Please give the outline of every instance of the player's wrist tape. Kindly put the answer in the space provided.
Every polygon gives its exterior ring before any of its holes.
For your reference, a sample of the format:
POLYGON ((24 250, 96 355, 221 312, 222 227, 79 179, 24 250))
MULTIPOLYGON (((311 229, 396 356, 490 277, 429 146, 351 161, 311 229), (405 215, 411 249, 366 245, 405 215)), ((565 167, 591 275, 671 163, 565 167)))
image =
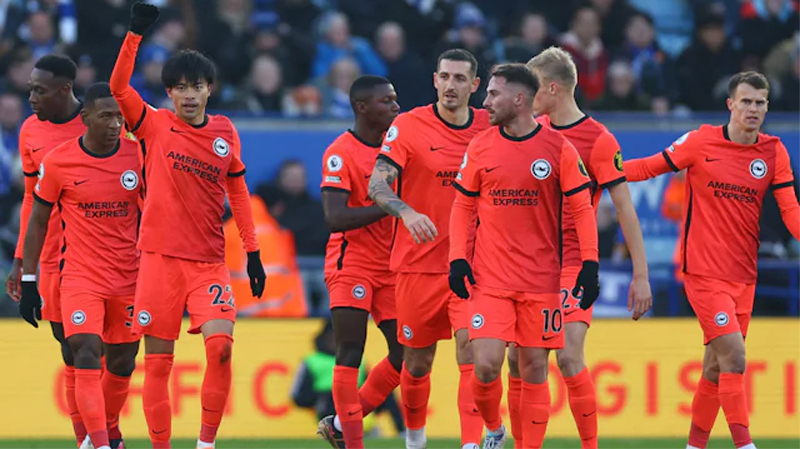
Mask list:
POLYGON ((21 277, 21 282, 36 282, 36 274, 23 274, 21 277))

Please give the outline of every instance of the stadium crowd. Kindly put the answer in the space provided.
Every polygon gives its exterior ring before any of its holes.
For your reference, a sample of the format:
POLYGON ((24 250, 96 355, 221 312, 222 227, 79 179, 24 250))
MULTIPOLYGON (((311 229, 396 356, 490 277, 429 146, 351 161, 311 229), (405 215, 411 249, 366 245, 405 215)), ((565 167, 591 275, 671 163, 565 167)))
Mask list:
MULTIPOLYGON (((395 85, 403 110, 429 103, 435 96, 430 77, 436 56, 448 48, 463 47, 477 56, 483 84, 471 101, 475 107, 481 104, 489 67, 498 62, 525 61, 550 45, 560 45, 571 53, 579 70, 578 100, 581 107, 591 111, 648 111, 661 115, 724 110, 728 76, 743 69, 765 72, 771 83, 770 111, 797 111, 800 107, 800 0, 469 0, 152 0, 165 11, 143 45, 132 84, 154 107, 172 107, 159 80, 163 64, 174 51, 186 47, 198 49, 216 61, 221 76, 209 106, 233 116, 240 115, 349 119, 353 116, 347 92, 360 73, 387 76, 395 85)), ((79 66, 75 89, 78 96, 95 81, 108 79, 127 28, 131 0, 0 0, 0 203, 0 257, 5 265, 12 257, 17 238, 18 212, 23 186, 17 147, 19 126, 30 113, 27 79, 37 58, 56 51, 70 55, 79 66)), ((319 202, 305 190, 304 166, 287 161, 273 186, 262 186, 255 192, 280 211, 279 224, 308 238, 298 239, 297 256, 322 256, 328 235, 319 202)), ((614 228, 600 243, 609 256, 617 232, 614 228)), ((0 312, 15 313, 15 308, 6 301, 0 312)))

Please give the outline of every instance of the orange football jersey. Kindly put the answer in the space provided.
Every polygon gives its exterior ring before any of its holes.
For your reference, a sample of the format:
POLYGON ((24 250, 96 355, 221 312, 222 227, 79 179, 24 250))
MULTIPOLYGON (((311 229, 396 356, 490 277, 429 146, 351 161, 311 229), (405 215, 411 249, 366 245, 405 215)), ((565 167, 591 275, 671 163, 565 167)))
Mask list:
POLYGON ((448 273, 449 227, 450 213, 455 196, 455 191, 452 186, 468 144, 474 136, 490 126, 488 111, 471 108, 469 121, 461 127, 447 123, 438 113, 436 104, 416 108, 397 117, 386 135, 378 157, 396 167, 400 173, 398 178, 397 193, 400 199, 416 211, 429 217, 438 230, 438 237, 432 242, 417 245, 402 224, 395 220, 390 267, 394 271, 408 273, 448 273))
MULTIPOLYGON (((541 123, 559 132, 573 144, 585 165, 593 186, 592 204, 596 215, 603 190, 626 181, 620 147, 614 136, 608 131, 606 127, 589 116, 585 116, 573 124, 562 126, 556 126, 551 123, 547 115, 536 119, 541 123)), ((569 204, 565 202, 563 218, 563 266, 581 266, 582 262, 578 237, 574 220, 569 212, 569 204)))
POLYGON ((768 189, 792 187, 794 178, 788 153, 779 138, 761 133, 753 145, 745 145, 730 141, 726 126, 703 125, 699 129, 686 133, 661 153, 650 157, 625 162, 625 171, 631 181, 643 180, 671 170, 676 172, 686 168, 686 200, 684 206, 684 223, 682 247, 683 272, 729 281, 752 283, 756 281, 760 225, 763 199, 768 189))
MULTIPOLYGON (((349 193, 348 206, 356 208, 374 205, 368 194, 368 184, 380 146, 372 146, 362 141, 353 132, 348 130, 334 141, 325 151, 323 159, 321 190, 343 191, 349 193)), ((373 272, 384 272, 389 271, 390 248, 392 235, 392 218, 388 216, 362 228, 342 232, 332 233, 327 246, 325 266, 326 275, 346 267, 373 272)))
MULTIPOLYGON (((590 188, 591 183, 581 159, 572 144, 556 131, 540 125, 527 136, 515 137, 507 135, 501 127, 494 127, 481 133, 473 139, 464 157, 455 186, 464 196, 476 198, 479 221, 474 247, 473 269, 477 285, 510 291, 537 293, 554 293, 558 291, 561 268, 561 251, 560 244, 563 196, 572 197, 590 188)), ((453 243, 450 259, 466 258, 467 230, 458 228, 459 235, 452 235, 453 243)), ((586 259, 597 260, 596 224, 589 234, 594 236, 594 242, 583 242, 583 253, 586 259)), ((592 218, 589 196, 585 192, 583 208, 592 218)), ((463 197, 458 197, 456 207, 463 201, 463 197)))
MULTIPOLYGON (((24 201, 20 217, 20 225, 18 241, 15 253, 15 258, 22 258, 25 236, 31 211, 33 187, 36 183, 34 178, 40 174, 40 166, 45 156, 55 148, 67 141, 80 136, 87 130, 80 117, 80 107, 75 114, 67 120, 62 122, 43 121, 32 115, 25 120, 20 128, 19 143, 19 148, 23 171, 25 176, 33 181, 26 182, 25 196, 31 198, 24 201)), ((57 272, 61 253, 61 222, 57 208, 53 208, 48 226, 48 232, 40 258, 40 269, 45 272, 57 272)))
POLYGON ((138 143, 122 137, 112 153, 101 155, 90 152, 83 144, 83 137, 64 143, 45 157, 34 194, 36 200, 49 205, 57 205, 63 225, 63 253, 61 257, 61 288, 84 290, 110 296, 134 295, 138 268, 138 252, 136 248, 138 224, 138 203, 141 185, 138 143))

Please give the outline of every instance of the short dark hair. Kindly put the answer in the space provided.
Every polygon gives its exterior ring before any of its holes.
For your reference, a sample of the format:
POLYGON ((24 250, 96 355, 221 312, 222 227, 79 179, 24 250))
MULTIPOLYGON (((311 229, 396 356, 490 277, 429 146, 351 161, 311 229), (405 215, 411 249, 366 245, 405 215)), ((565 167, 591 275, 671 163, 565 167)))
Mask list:
POLYGON ((442 60, 463 61, 470 63, 470 73, 473 78, 477 75, 478 67, 478 62, 474 55, 465 49, 456 48, 458 49, 451 49, 447 50, 440 55, 437 60, 437 72, 442 60))
POLYGON ((99 82, 91 85, 86 91, 84 97, 83 103, 85 108, 92 107, 97 100, 104 98, 113 98, 109 83, 105 82, 99 82))
POLYGON ((183 77, 188 84, 195 84, 204 80, 209 84, 215 84, 217 73, 216 67, 212 60, 196 50, 181 50, 168 59, 162 70, 162 83, 166 88, 170 88, 174 87, 180 83, 183 77))
POLYGON ((76 79, 77 67, 75 63, 68 57, 64 55, 48 54, 36 61, 34 68, 52 73, 56 77, 63 78, 73 82, 76 79))
POLYGON ((728 97, 733 98, 737 88, 741 84, 748 84, 756 89, 766 89, 769 93, 770 87, 769 82, 763 74, 753 71, 747 71, 743 72, 739 72, 731 77, 728 84, 728 97))
POLYGON ((355 80, 351 86, 349 96, 351 106, 355 109, 355 104, 359 101, 364 101, 366 95, 371 93, 376 86, 392 84, 386 77, 371 75, 362 75, 355 80))
POLYGON ((535 74, 524 64, 520 63, 507 63, 505 64, 496 65, 492 70, 491 75, 493 77, 501 77, 505 78, 507 83, 513 83, 521 85, 530 91, 533 96, 539 90, 539 81, 535 74))

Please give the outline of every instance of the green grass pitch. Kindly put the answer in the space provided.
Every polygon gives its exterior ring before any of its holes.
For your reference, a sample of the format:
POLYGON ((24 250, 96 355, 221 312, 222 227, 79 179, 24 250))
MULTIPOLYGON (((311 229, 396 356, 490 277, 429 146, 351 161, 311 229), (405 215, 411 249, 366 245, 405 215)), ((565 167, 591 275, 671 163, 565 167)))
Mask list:
MULTIPOLYGON (((217 444, 217 449, 325 449, 330 447, 320 439, 247 440, 243 439, 220 439, 217 444)), ((680 449, 685 447, 686 439, 666 438, 642 439, 607 438, 600 440, 599 448, 610 449, 680 449)), ((72 449, 76 447, 74 440, 45 440, 27 439, 25 440, 0 440, 0 449, 53 449, 57 448, 72 449)), ((758 439, 756 443, 760 449, 800 449, 800 439, 758 439)), ((365 439, 366 448, 385 449, 404 449, 404 441, 399 439, 365 439)), ((580 443, 577 439, 554 438, 545 439, 544 449, 580 448, 580 443)), ((435 439, 428 442, 428 449, 458 449, 460 445, 459 440, 435 439)), ((734 448, 730 439, 712 439, 707 449, 734 448)), ((126 441, 126 447, 130 449, 142 449, 149 448, 149 441, 137 439, 126 441)), ((173 440, 173 449, 191 449, 195 447, 195 440, 173 440)), ((513 449, 513 442, 509 441, 505 446, 513 449)))

